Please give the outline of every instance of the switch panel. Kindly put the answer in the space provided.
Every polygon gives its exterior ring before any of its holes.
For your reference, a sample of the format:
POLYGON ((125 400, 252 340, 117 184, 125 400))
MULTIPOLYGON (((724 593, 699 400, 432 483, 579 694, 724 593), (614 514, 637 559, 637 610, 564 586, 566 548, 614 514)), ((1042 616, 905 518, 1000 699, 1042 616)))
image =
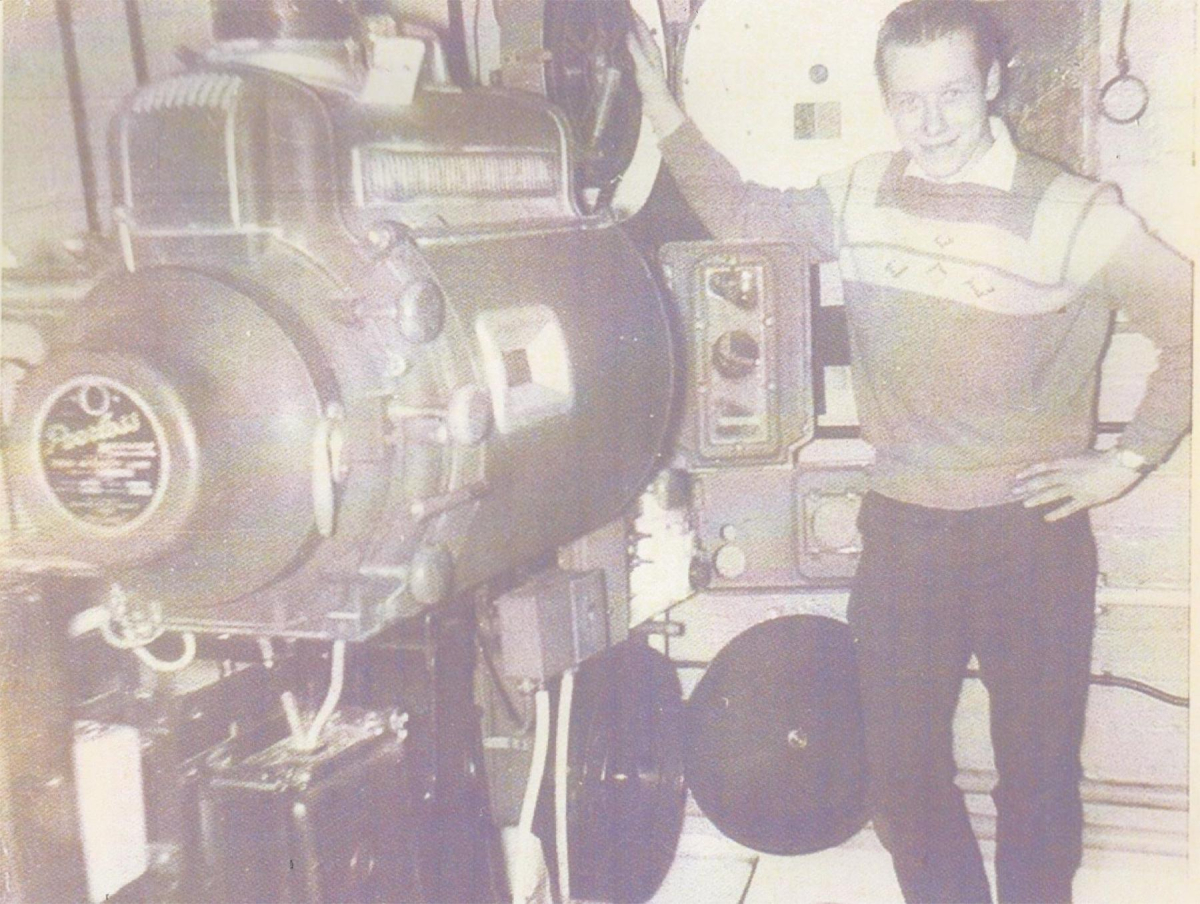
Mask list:
POLYGON ((687 403, 680 443, 691 467, 749 464, 787 463, 792 450, 812 438, 813 424, 809 305, 809 268, 803 252, 791 245, 744 242, 689 242, 664 245, 659 256, 688 341, 687 403))

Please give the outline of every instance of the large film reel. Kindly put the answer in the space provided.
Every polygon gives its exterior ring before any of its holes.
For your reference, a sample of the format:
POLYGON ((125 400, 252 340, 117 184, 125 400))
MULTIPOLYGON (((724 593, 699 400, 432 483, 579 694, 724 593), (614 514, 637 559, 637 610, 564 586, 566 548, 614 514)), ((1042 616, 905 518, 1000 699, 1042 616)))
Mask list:
POLYGON ((764 853, 790 855, 809 853, 838 845, 859 831, 866 823, 866 765, 854 650, 850 629, 844 623, 820 616, 798 615, 769 620, 738 635, 715 657, 687 703, 686 774, 695 801, 718 829, 736 841, 764 853))
MULTIPOLYGON (((628 641, 584 663, 576 674, 571 699, 566 784, 566 825, 571 899, 633 904, 650 900, 671 867, 682 828, 686 795, 683 764, 683 703, 678 675, 668 659, 639 641, 628 641)), ((551 870, 556 870, 558 850, 548 811, 550 794, 544 793, 537 822, 551 870)))

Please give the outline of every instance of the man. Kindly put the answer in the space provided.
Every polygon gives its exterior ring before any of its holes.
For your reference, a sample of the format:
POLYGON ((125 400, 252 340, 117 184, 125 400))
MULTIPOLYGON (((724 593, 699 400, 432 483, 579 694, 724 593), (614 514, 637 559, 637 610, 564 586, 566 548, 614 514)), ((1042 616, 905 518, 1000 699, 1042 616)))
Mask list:
POLYGON ((1089 672, 1096 575, 1095 547, 1085 509, 1119 497, 1167 455, 1187 428, 1190 409, 1190 264, 1148 233, 1111 187, 1087 180, 1014 147, 1004 123, 987 115, 1002 86, 997 33, 984 5, 962 0, 911 0, 890 13, 879 34, 876 61, 878 80, 902 151, 869 157, 807 190, 778 191, 743 182, 731 165, 705 142, 669 94, 651 34, 639 22, 629 42, 640 90, 667 164, 696 212, 715 237, 776 238, 804 245, 814 260, 840 262, 861 431, 877 453, 860 521, 865 545, 847 614, 858 644, 875 827, 891 853, 906 901, 973 902, 991 900, 980 852, 954 779, 952 722, 965 667, 975 653, 989 694, 996 765, 998 895, 1003 901, 1067 902, 1081 853, 1080 751, 1089 672), (1157 344, 1161 359, 1142 403, 1113 451, 1092 451, 1098 367, 1116 307, 1157 344))

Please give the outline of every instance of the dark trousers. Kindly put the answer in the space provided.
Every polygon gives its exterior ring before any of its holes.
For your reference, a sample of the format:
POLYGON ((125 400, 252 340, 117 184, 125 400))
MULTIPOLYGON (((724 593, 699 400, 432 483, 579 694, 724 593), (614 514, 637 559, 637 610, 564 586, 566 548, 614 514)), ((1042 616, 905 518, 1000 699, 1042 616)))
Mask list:
POLYGON ((869 493, 859 519, 865 545, 848 609, 858 649, 874 824, 890 853, 907 902, 989 902, 990 895, 981 857, 955 777, 951 726, 969 656, 976 653, 990 698, 991 732, 998 777, 993 794, 997 810, 996 868, 999 899, 1005 902, 1067 902, 1081 853, 1080 748, 1082 740, 1094 618, 1096 567, 1095 545, 1086 512, 1051 524, 1019 504, 963 511, 928 509, 869 493))

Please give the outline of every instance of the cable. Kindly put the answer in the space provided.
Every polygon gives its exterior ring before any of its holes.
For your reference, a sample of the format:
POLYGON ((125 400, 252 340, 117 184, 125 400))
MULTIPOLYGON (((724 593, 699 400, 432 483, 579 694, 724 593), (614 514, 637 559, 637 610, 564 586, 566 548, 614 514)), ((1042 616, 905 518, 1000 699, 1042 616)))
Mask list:
POLYGON ((544 779, 550 736, 550 706, 549 691, 543 688, 535 693, 535 729, 533 755, 518 822, 517 856, 512 887, 512 904, 528 904, 533 898, 537 889, 537 865, 535 861, 541 848, 538 837, 533 833, 533 823, 539 795, 544 779))
POLYGON ((72 5, 70 0, 55 0, 55 10, 74 131, 87 226, 90 233, 99 234, 103 230, 98 201, 99 194, 94 156, 91 145, 85 96, 72 16, 72 5))
MULTIPOLYGON (((1172 694, 1162 689, 1138 680, 1103 672, 1104 673, 1089 675, 1089 683, 1097 685, 1121 688, 1139 693, 1166 704, 1182 708, 1190 708, 1190 699, 1186 696, 1172 694)), ((670 664, 677 669, 707 669, 711 662, 700 660, 672 660, 670 664)), ((967 669, 965 677, 977 680, 982 680, 979 669, 967 669)))
POLYGON ((343 689, 345 666, 345 640, 337 640, 333 642, 331 661, 331 683, 323 703, 308 730, 303 749, 314 750, 318 745, 321 733, 337 706, 343 689))
POLYGON ((132 637, 117 633, 113 626, 113 613, 107 605, 100 604, 78 612, 72 618, 68 626, 68 633, 71 638, 78 638, 94 630, 98 630, 107 644, 116 649, 132 651, 143 664, 156 672, 165 673, 180 671, 193 663, 196 657, 197 648, 196 637, 192 632, 182 632, 180 636, 184 646, 182 654, 174 660, 162 660, 147 649, 148 645, 163 636, 165 630, 160 624, 145 637, 132 637))
POLYGON ((572 901, 570 881, 567 816, 567 805, 568 751, 570 735, 570 718, 575 672, 575 668, 569 668, 563 672, 560 683, 558 716, 556 725, 554 791, 555 823, 555 835, 559 885, 559 898, 562 904, 568 904, 572 901))
POLYGON ((180 635, 184 645, 184 652, 176 660, 162 660, 150 652, 145 645, 135 646, 133 652, 141 662, 154 671, 162 673, 167 673, 179 671, 185 668, 195 660, 197 647, 195 635, 190 632, 184 632, 180 635))
POLYGON ((491 655, 482 639, 477 637, 476 644, 488 674, 504 709, 511 721, 517 724, 521 734, 527 734, 532 725, 531 717, 520 713, 507 690, 491 655))
POLYGON ((306 734, 303 722, 294 696, 291 691, 284 691, 280 696, 280 701, 286 717, 293 746, 298 749, 303 749, 306 734))
POLYGON ((1091 683, 1099 685, 1123 688, 1143 694, 1166 704, 1182 708, 1190 708, 1189 697, 1171 694, 1161 689, 1137 680, 1113 675, 1107 672, 1099 675, 1091 675, 1091 683))
POLYGON ((71 618, 68 628, 68 633, 71 638, 77 638, 94 630, 102 630, 103 626, 110 621, 110 614, 106 605, 100 604, 78 612, 71 618))
POLYGON ((1131 0, 1126 0, 1122 16, 1118 40, 1117 61, 1117 74, 1102 86, 1099 96, 1100 114, 1115 124, 1124 125, 1136 122, 1145 113, 1150 101, 1150 92, 1144 81, 1131 73, 1131 65, 1126 44, 1131 8, 1131 0))
POLYGON ((754 856, 750 862, 750 869, 741 896, 739 897, 738 904, 745 904, 755 877, 760 860, 760 856, 754 856))
MULTIPOLYGON (((1174 706, 1184 708, 1189 708, 1189 697, 1172 694, 1147 683, 1132 679, 1114 675, 1108 672, 1099 674, 1093 674, 1089 676, 1089 683, 1097 685, 1117 687, 1143 694, 1161 702, 1174 706)), ((978 680, 983 680, 979 669, 967 669, 966 677, 978 680)))

